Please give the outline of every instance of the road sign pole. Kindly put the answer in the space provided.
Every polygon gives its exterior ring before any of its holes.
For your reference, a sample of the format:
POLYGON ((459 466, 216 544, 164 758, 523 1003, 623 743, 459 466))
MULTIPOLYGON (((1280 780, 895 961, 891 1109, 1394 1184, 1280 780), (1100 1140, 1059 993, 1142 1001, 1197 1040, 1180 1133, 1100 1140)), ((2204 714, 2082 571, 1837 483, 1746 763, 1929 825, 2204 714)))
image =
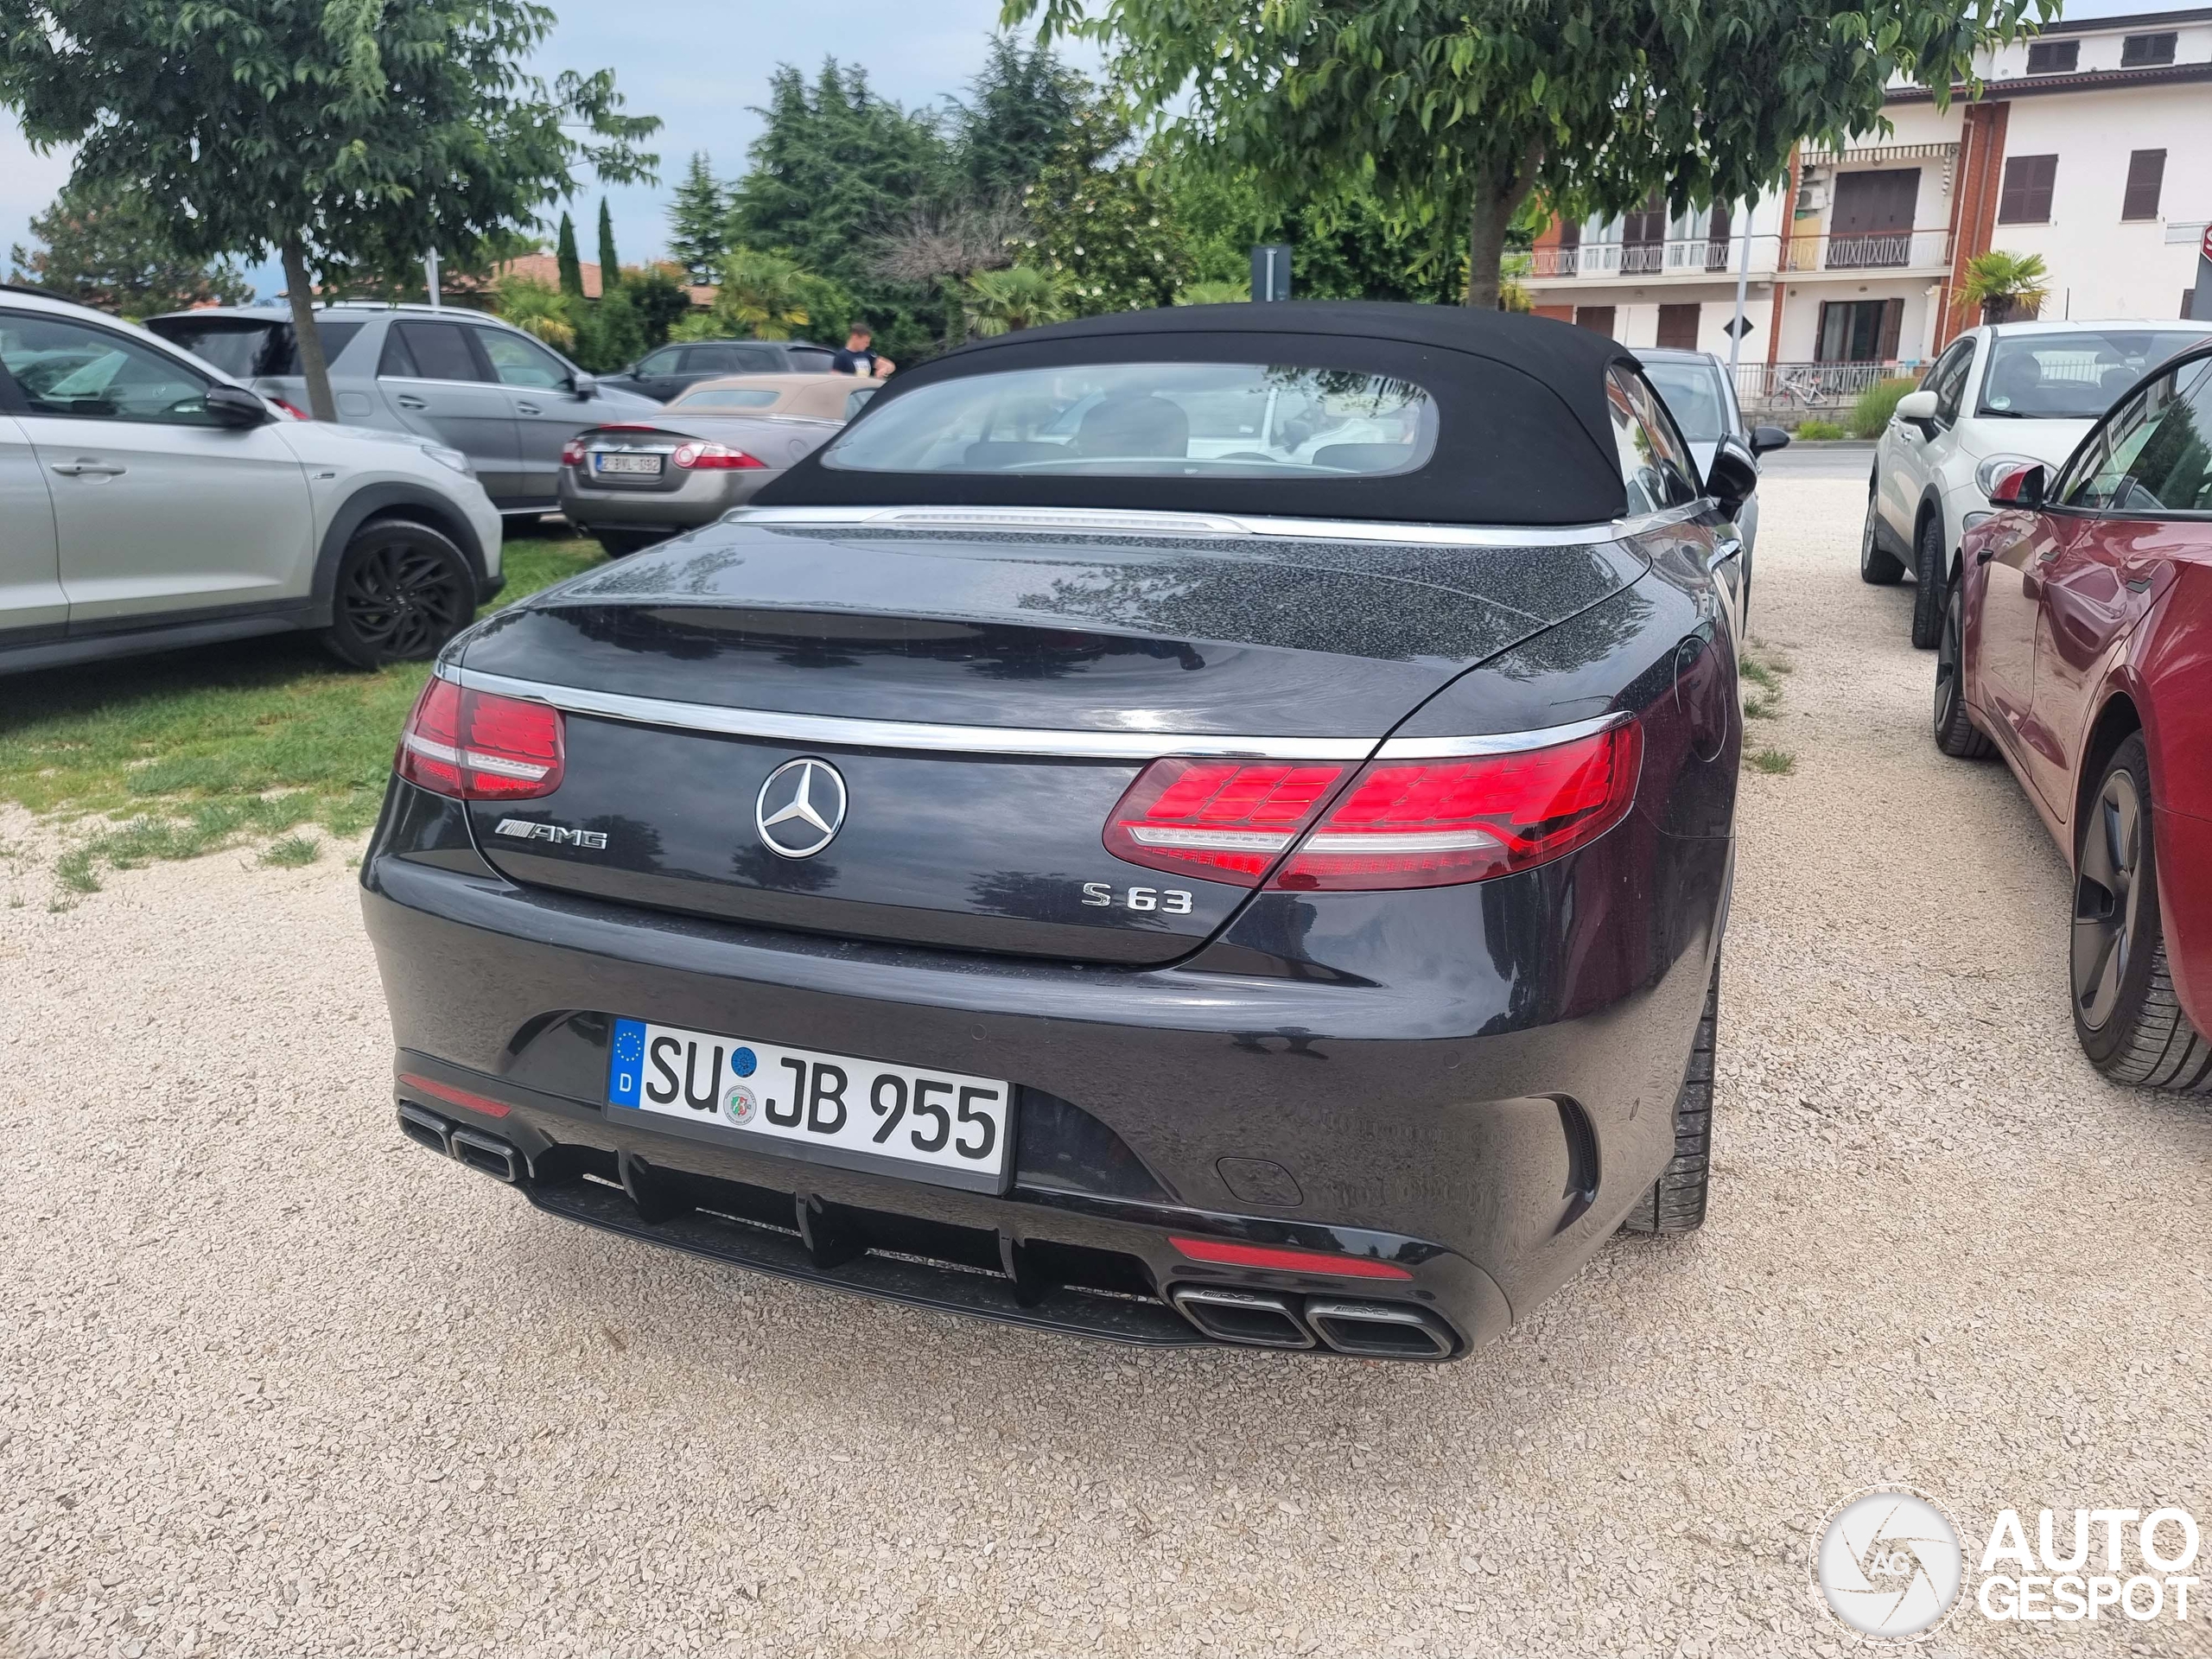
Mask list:
POLYGON ((1743 205, 1743 236, 1738 255, 1734 301, 1734 313, 1730 327, 1731 341, 1729 366, 1732 386, 1735 381, 1738 365, 1741 340, 1746 331, 1745 316, 1751 229, 1751 214, 1755 200, 1748 198, 1743 205))
POLYGON ((423 262, 426 278, 426 289, 429 308, 435 310, 441 308, 439 257, 434 247, 427 254, 423 262))

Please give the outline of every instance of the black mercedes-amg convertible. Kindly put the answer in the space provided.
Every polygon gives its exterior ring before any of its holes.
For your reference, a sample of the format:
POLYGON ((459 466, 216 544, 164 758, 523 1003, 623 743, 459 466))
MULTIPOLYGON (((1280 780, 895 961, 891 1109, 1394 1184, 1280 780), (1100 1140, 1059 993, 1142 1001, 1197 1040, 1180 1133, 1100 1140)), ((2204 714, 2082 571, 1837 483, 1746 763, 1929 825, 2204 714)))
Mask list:
POLYGON ((1738 753, 1734 517, 1756 479, 1747 454, 1698 464, 1630 352, 1599 334, 1528 317, 1406 305, 1281 303, 1128 315, 1003 335, 903 373, 839 436, 727 519, 517 603, 454 640, 411 715, 361 880, 394 1027, 399 1128, 563 1217, 758 1269, 943 1308, 1141 1343, 1217 1342, 1422 1359, 1460 1356, 1535 1306, 1618 1230, 1683 1230, 1705 1214, 1717 971, 1731 887, 1738 753))

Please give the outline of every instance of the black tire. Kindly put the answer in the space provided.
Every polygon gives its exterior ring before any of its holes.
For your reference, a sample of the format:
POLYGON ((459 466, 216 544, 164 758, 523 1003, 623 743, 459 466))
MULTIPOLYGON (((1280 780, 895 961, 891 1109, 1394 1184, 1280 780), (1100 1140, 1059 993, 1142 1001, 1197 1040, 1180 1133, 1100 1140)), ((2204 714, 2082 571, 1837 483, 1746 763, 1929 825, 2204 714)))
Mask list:
POLYGON ((1707 1214, 1711 1159, 1711 1125, 1717 1027, 1719 966, 1717 960, 1686 1071, 1674 1109, 1675 1153, 1663 1173, 1623 1220, 1622 1230, 1642 1234, 1674 1234, 1693 1231, 1701 1225, 1707 1214))
POLYGON ((1870 486, 1866 518, 1862 531, 1860 572, 1862 581, 1872 585, 1892 586, 1901 580, 1904 573, 1904 563, 1880 546, 1878 536, 1878 512, 1877 494, 1870 486))
POLYGON ((1948 583, 1942 633, 1938 640, 1932 728, 1936 745, 1943 753, 1958 759, 1982 759, 1992 753, 1993 743, 1989 736, 1973 724, 1963 694, 1962 583, 1948 583))
POLYGON ((365 670, 394 662, 427 660, 473 619, 476 586, 468 562, 450 538, 427 524, 408 518, 372 519, 356 532, 340 559, 334 592, 332 624, 321 635, 327 647, 344 661, 365 670))
POLYGON ((629 556, 666 539, 665 536, 637 531, 601 529, 592 532, 608 558, 617 558, 629 556))
POLYGON ((2075 896, 2069 956, 2069 984, 2076 1036, 2093 1065, 2113 1082, 2193 1093, 2212 1093, 2212 1043, 2196 1029, 2176 996, 2162 934, 2146 746, 2139 731, 2126 739, 2111 756, 2077 830, 2075 896))
POLYGON ((1941 514, 1931 514, 1923 520, 1916 540, 1916 580, 1917 584, 1910 626, 1910 640, 1915 648, 1931 649, 1937 645, 1942 628, 1948 588, 1948 562, 1941 514))

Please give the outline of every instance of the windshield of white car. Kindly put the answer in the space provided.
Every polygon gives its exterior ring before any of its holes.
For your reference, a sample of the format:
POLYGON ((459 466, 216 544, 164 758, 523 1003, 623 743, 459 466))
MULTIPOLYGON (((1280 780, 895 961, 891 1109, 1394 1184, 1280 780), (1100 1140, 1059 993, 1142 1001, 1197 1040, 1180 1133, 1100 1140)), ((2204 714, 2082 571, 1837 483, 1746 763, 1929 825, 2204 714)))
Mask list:
POLYGON ((2205 338, 2203 331, 2113 328, 1998 336, 1983 379, 1978 414, 1991 418, 2091 420, 2098 417, 2140 381, 2145 372, 2177 352, 2205 338))
POLYGON ((888 400, 822 454, 824 467, 860 471, 1107 476, 1374 476, 1408 472, 1424 464, 1434 448, 1437 424, 1433 403, 1420 386, 1376 374, 1301 366, 1187 362, 1103 364, 1016 370, 942 380, 888 400))
POLYGON ((1659 392, 1686 439, 1694 442, 1716 442, 1730 430, 1723 388, 1718 369, 1707 363, 1646 359, 1642 365, 1646 377, 1659 392))

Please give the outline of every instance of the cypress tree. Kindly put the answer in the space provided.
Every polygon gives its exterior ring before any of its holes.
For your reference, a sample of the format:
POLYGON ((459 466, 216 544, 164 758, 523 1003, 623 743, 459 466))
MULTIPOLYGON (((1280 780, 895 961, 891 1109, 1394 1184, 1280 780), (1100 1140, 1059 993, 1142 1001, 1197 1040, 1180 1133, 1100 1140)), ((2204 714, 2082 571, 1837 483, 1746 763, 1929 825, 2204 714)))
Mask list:
POLYGON ((563 293, 581 298, 584 294, 575 232, 571 216, 564 211, 561 219, 556 245, 556 257, 558 266, 558 287, 563 293))
POLYGON ((621 279, 607 199, 602 195, 599 211, 598 238, 598 256, 601 270, 602 296, 611 295, 620 284, 621 279))

